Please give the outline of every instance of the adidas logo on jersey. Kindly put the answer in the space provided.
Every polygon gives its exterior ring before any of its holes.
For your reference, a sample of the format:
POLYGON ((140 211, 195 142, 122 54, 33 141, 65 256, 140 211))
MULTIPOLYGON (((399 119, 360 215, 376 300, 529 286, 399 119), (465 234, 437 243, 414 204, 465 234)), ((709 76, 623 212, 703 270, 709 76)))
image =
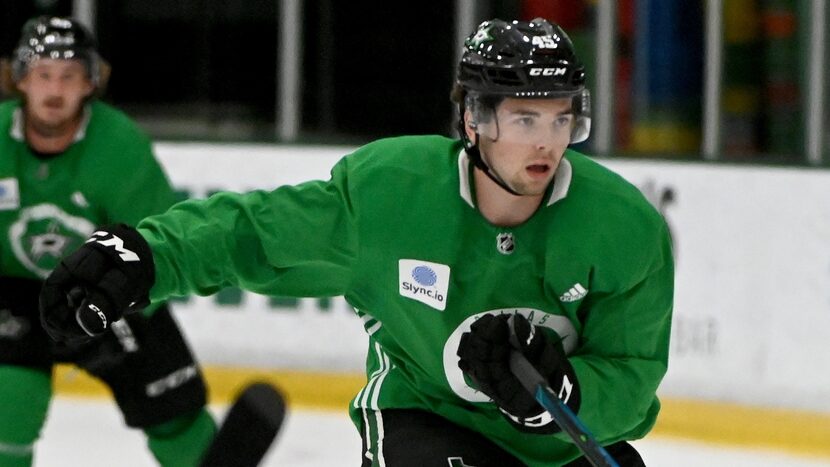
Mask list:
POLYGON ((575 283, 569 290, 559 297, 560 301, 567 303, 576 301, 581 299, 585 297, 588 291, 579 283, 575 283))

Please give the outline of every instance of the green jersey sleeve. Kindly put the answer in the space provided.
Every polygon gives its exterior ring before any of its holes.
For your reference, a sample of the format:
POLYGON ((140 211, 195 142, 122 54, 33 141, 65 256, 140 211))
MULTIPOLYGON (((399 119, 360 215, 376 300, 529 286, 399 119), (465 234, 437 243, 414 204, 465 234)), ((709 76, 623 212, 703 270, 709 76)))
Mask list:
POLYGON ((357 250, 357 236, 355 226, 356 210, 349 195, 345 160, 333 168, 331 180, 307 182, 296 186, 284 186, 272 191, 253 191, 245 194, 219 193, 205 200, 193 200, 179 203, 164 214, 148 217, 137 226, 153 250, 156 272, 156 282, 151 292, 151 300, 158 301, 173 295, 197 294, 208 295, 228 286, 237 286, 257 293, 286 296, 311 297, 343 295, 347 290, 357 250))

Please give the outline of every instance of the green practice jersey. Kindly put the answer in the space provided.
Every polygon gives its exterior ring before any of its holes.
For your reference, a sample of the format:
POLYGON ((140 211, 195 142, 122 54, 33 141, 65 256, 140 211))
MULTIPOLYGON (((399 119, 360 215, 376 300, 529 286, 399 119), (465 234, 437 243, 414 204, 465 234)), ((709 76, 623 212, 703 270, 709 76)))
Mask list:
POLYGON ((243 194, 220 193, 206 200, 182 202, 164 214, 146 219, 138 227, 153 249, 158 279, 150 294, 154 300, 192 292, 207 295, 232 284, 263 294, 312 297, 342 295, 354 307, 368 334, 367 383, 351 403, 351 416, 359 426, 362 409, 420 408, 482 433, 529 465, 559 465, 580 455, 565 434, 539 435, 520 432, 501 415, 495 404, 468 384, 458 366, 456 352, 460 337, 484 313, 522 313, 534 323, 557 331, 582 386, 581 418, 603 444, 642 437, 652 428, 660 406, 654 392, 666 371, 673 289, 673 265, 669 234, 663 219, 632 184, 578 153, 568 150, 542 205, 526 223, 508 228, 490 225, 476 208, 471 165, 459 142, 434 135, 380 140, 345 157, 332 169, 332 179, 243 194))
POLYGON ((170 185, 153 155, 149 139, 121 112, 101 102, 93 102, 85 108, 84 119, 72 145, 64 152, 49 158, 37 158, 24 140, 23 119, 19 101, 0 102, 0 275, 44 279, 64 255, 77 249, 90 235, 98 225, 120 222, 134 224, 147 215, 162 212, 173 204, 175 197, 170 185))

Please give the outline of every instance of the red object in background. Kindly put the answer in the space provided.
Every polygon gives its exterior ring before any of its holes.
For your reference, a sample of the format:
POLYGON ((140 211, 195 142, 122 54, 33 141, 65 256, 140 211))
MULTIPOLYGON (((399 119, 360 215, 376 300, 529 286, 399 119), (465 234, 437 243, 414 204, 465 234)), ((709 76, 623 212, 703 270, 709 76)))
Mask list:
POLYGON ((635 8, 634 0, 620 0, 617 7, 618 17, 618 33, 624 36, 633 38, 635 24, 634 15, 635 8))
POLYGON ((634 52, 634 34, 635 22, 634 15, 635 9, 634 0, 619 0, 617 11, 618 22, 617 41, 618 45, 616 61, 615 102, 615 134, 616 146, 623 149, 629 149, 631 144, 632 122, 632 81, 634 66, 633 56, 634 52))
POLYGON ((530 20, 537 17, 545 18, 558 24, 567 31, 585 26, 586 18, 586 4, 585 0, 523 0, 521 10, 522 20, 530 20))

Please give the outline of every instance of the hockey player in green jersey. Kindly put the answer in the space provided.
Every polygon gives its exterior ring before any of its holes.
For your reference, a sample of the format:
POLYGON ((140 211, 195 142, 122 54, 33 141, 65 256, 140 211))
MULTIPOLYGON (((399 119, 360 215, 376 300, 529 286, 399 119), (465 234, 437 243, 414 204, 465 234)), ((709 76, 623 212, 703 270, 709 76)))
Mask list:
POLYGON ((163 466, 195 466, 217 429, 206 409, 206 392, 201 373, 166 305, 159 303, 150 317, 138 312, 115 323, 102 338, 68 346, 54 344, 39 324, 38 299, 42 281, 64 256, 82 244, 98 225, 119 222, 135 223, 147 215, 165 211, 174 201, 174 192, 153 155, 150 142, 124 114, 94 98, 102 90, 106 65, 99 57, 91 34, 77 22, 69 18, 37 17, 24 24, 19 44, 5 69, 11 89, 19 97, 0 104, 0 467, 32 466, 34 447, 46 418, 51 395, 52 370, 55 363, 71 361, 106 383, 113 393, 128 426, 142 429, 147 435, 149 448, 163 466))
POLYGON ((644 465, 629 442, 648 434, 660 408, 655 392, 666 370, 673 289, 673 264, 669 235, 664 220, 632 184, 567 146, 587 138, 591 124, 584 71, 564 30, 541 18, 531 22, 486 21, 467 39, 453 94, 461 119, 461 141, 438 136, 399 137, 372 142, 337 162, 329 179, 243 194, 220 193, 202 201, 188 201, 142 221, 136 229, 121 224, 105 227, 59 265, 47 280, 41 296, 42 323, 54 338, 69 341, 105 331, 108 323, 137 304, 187 293, 210 294, 233 284, 261 294, 315 297, 341 295, 354 307, 368 334, 367 381, 349 407, 363 440, 363 466, 587 466, 578 449, 508 370, 511 333, 519 337, 516 345, 622 466, 644 465))

